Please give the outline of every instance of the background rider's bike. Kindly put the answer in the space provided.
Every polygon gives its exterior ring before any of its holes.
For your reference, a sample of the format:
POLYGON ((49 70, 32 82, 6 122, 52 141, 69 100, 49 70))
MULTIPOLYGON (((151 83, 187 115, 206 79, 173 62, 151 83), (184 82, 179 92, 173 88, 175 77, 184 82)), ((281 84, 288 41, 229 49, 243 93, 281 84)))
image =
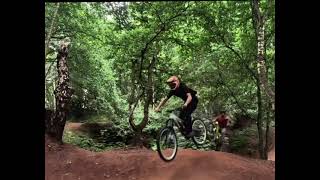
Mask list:
MULTIPOLYGON (((177 139, 176 130, 179 130, 184 137, 186 137, 186 134, 184 125, 183 120, 179 118, 179 115, 182 109, 178 108, 179 109, 170 110, 166 111, 170 113, 168 120, 166 122, 166 126, 161 129, 157 137, 157 150, 160 157, 165 161, 172 161, 175 157, 177 153, 178 147, 178 143, 177 139)), ((194 131, 194 135, 195 136, 191 137, 193 141, 196 145, 200 145, 204 144, 206 140, 207 134, 206 128, 204 123, 201 119, 194 118, 192 122, 192 131, 194 131)), ((190 138, 185 138, 188 139, 190 138)))
POLYGON ((218 150, 222 143, 222 136, 220 128, 217 122, 213 122, 215 123, 210 123, 208 132, 209 130, 208 134, 210 134, 209 139, 213 144, 216 148, 214 149, 218 150))

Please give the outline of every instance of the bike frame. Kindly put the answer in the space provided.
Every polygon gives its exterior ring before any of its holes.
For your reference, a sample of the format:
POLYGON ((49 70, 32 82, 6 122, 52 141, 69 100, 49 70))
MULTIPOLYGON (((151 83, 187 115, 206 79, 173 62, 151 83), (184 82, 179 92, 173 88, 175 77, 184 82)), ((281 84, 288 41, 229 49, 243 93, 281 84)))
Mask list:
POLYGON ((216 143, 220 143, 222 134, 218 131, 220 131, 220 128, 218 124, 216 123, 212 123, 210 129, 210 130, 213 134, 213 141, 216 143))
MULTIPOLYGON (((161 129, 157 138, 157 150, 161 158, 166 161, 171 161, 175 156, 177 151, 178 145, 177 132, 174 127, 175 126, 177 127, 179 132, 188 140, 190 138, 186 136, 185 127, 183 121, 184 120, 179 117, 181 110, 182 109, 176 109, 172 110, 168 110, 169 114, 168 118, 166 122, 166 126, 161 129), (169 140, 173 140, 175 141, 174 148, 175 153, 174 151, 173 158, 171 155, 171 159, 167 160, 162 153, 162 143, 163 139, 165 143, 163 145, 169 144, 171 141, 169 140), (169 131, 169 134, 163 134, 163 132, 169 131)), ((204 136, 201 134, 201 136, 198 137, 203 137, 205 138, 201 141, 199 141, 197 135, 192 136, 192 139, 196 146, 201 145, 205 142, 207 134, 206 133, 207 131, 205 125, 203 121, 199 119, 194 119, 196 120, 193 120, 192 125, 196 122, 194 121, 199 121, 204 127, 204 132, 205 132, 204 136)), ((197 133, 198 132, 203 132, 199 129, 192 127, 192 131, 194 131, 196 135, 197 133)))
POLYGON ((183 121, 182 119, 177 116, 175 112, 177 112, 180 110, 175 110, 169 114, 169 118, 166 123, 167 128, 168 127, 172 127, 173 129, 173 125, 176 125, 180 131, 181 133, 185 133, 183 132, 184 130, 184 126, 182 121, 183 121))

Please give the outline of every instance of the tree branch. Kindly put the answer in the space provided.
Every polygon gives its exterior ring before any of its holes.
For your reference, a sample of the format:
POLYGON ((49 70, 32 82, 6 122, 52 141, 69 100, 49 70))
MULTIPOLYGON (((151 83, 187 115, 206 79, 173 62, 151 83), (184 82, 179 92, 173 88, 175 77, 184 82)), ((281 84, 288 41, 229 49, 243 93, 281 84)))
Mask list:
POLYGON ((222 78, 222 73, 220 71, 219 69, 218 74, 220 81, 221 84, 226 87, 229 92, 229 96, 230 94, 234 99, 237 105, 240 109, 242 112, 243 113, 246 115, 248 115, 247 111, 241 106, 237 98, 234 93, 230 88, 227 84, 226 86, 226 84, 223 77, 222 78))
POLYGON ((249 66, 244 59, 240 54, 239 52, 238 52, 229 45, 226 42, 223 36, 219 33, 218 34, 219 38, 220 37, 224 44, 226 48, 227 48, 233 52, 238 58, 240 61, 245 62, 240 64, 243 64, 248 71, 254 79, 255 80, 259 79, 258 78, 258 77, 254 72, 249 66))
POLYGON ((138 96, 134 105, 134 106, 129 114, 129 122, 134 131, 138 130, 137 129, 136 125, 134 124, 133 120, 132 116, 133 118, 133 113, 140 99, 143 97, 144 93, 144 89, 143 89, 141 94, 138 96))
POLYGON ((170 37, 166 39, 181 46, 186 47, 193 50, 196 49, 194 47, 189 45, 190 44, 183 42, 181 39, 170 37))
POLYGON ((189 1, 188 4, 186 8, 181 11, 181 12, 176 15, 172 17, 165 21, 167 22, 165 24, 169 25, 170 21, 171 21, 176 18, 182 15, 183 15, 183 14, 189 7, 189 1))
POLYGON ((60 3, 58 2, 55 10, 51 24, 47 37, 45 44, 45 61, 46 59, 47 53, 49 46, 50 40, 52 33, 53 28, 54 30, 54 25, 56 17, 57 16, 60 3))
POLYGON ((56 61, 52 61, 49 67, 48 68, 48 69, 45 75, 45 80, 50 71, 54 63, 55 65, 56 61))
POLYGON ((139 79, 141 79, 142 75, 142 69, 143 63, 145 56, 145 52, 146 54, 149 45, 158 37, 161 32, 165 30, 165 26, 162 26, 160 30, 147 42, 144 48, 144 49, 141 50, 141 59, 140 66, 139 79))
POLYGON ((265 21, 270 15, 273 9, 272 10, 272 5, 273 1, 271 0, 267 0, 268 2, 268 8, 265 13, 264 16, 263 22, 264 21, 265 23, 265 21))
POLYGON ((146 54, 149 44, 150 44, 158 37, 160 33, 166 30, 166 25, 167 27, 170 22, 170 21, 184 14, 182 13, 184 12, 189 8, 189 4, 188 2, 188 6, 178 14, 172 17, 165 21, 165 23, 160 24, 160 28, 159 32, 155 33, 157 34, 151 38, 146 44, 144 48, 144 49, 141 50, 141 59, 140 66, 139 79, 141 79, 142 75, 142 69, 143 63, 145 56, 145 52, 146 54))

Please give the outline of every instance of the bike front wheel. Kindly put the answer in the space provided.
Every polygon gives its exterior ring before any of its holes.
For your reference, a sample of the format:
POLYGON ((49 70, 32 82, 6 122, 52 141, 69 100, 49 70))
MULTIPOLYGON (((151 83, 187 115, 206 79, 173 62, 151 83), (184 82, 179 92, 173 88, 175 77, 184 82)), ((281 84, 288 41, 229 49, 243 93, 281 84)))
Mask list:
POLYGON ((176 133, 175 133, 173 128, 171 127, 163 127, 159 132, 157 139, 157 150, 160 157, 165 161, 172 161, 175 157, 177 153, 177 149, 178 149, 176 133))

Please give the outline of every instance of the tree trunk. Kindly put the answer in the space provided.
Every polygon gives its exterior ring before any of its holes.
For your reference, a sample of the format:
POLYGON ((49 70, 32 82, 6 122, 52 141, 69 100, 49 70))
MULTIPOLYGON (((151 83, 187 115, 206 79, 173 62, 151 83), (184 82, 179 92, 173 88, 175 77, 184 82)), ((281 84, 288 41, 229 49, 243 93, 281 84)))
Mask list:
POLYGON ((56 8, 56 9, 53 16, 51 24, 49 31, 47 35, 47 37, 45 45, 45 61, 47 56, 49 46, 50 38, 51 40, 52 33, 54 26, 55 20, 57 16, 59 7, 60 5, 60 4, 58 1, 56 8))
POLYGON ((53 111, 49 109, 45 109, 45 132, 49 131, 47 130, 50 129, 51 122, 50 122, 52 118, 53 115, 54 117, 54 111, 53 111))
MULTIPOLYGON (((131 112, 129 116, 129 122, 131 126, 135 132, 136 133, 135 144, 138 145, 142 146, 143 142, 142 131, 146 126, 148 122, 149 114, 149 107, 152 101, 152 84, 153 68, 155 64, 156 59, 157 58, 153 57, 148 69, 148 80, 146 90, 145 102, 144 107, 144 117, 142 121, 139 125, 134 124, 133 119, 133 111, 137 104, 137 102, 136 103, 132 109, 131 107, 131 112)), ((143 93, 137 99, 137 101, 144 95, 144 90, 143 93)))
POLYGON ((57 59, 58 81, 58 85, 54 93, 55 93, 56 105, 56 110, 53 116, 51 116, 47 131, 48 134, 54 138, 59 142, 62 143, 62 139, 64 128, 66 121, 67 115, 69 108, 69 104, 71 97, 71 90, 69 86, 69 72, 67 64, 68 48, 68 44, 66 43, 62 43, 58 52, 57 59))
POLYGON ((154 108, 155 100, 155 87, 154 78, 152 75, 152 87, 151 91, 152 97, 151 103, 152 109, 154 108))
POLYGON ((148 120, 149 108, 150 103, 151 105, 152 99, 152 94, 153 96, 152 89, 152 84, 153 84, 152 80, 153 72, 153 68, 155 64, 156 58, 154 55, 148 69, 148 81, 146 91, 147 89, 147 96, 145 101, 144 110, 144 115, 143 122, 139 125, 142 131, 142 129, 147 125, 148 120))
POLYGON ((274 111, 274 107, 275 95, 272 89, 270 88, 266 74, 265 55, 265 38, 264 27, 265 29, 264 19, 259 9, 259 0, 253 0, 251 6, 252 4, 252 15, 253 23, 255 30, 256 37, 257 43, 257 64, 258 74, 260 81, 262 87, 268 96, 272 105, 274 111))
MULTIPOLYGON (((134 98, 135 100, 136 86, 135 82, 136 76, 136 65, 137 61, 136 60, 132 60, 131 75, 131 94, 128 100, 129 107, 128 108, 129 112, 133 112, 134 108, 133 110, 134 98)), ((129 118, 129 122, 132 122, 134 118, 133 113, 130 113, 129 118)))
POLYGON ((257 123, 258 135, 258 146, 259 154, 261 159, 264 159, 264 152, 263 154, 264 149, 263 142, 264 142, 263 138, 263 132, 262 125, 263 127, 262 118, 262 99, 261 95, 260 82, 257 82, 257 91, 258 107, 257 123))
MULTIPOLYGON (((54 97, 53 102, 53 109, 55 112, 56 108, 56 100, 54 97)), ((56 87, 56 81, 54 77, 53 82, 53 89, 57 88, 56 87)))
MULTIPOLYGON (((264 154, 264 158, 267 159, 268 159, 269 143, 269 133, 270 129, 269 129, 272 116, 271 118, 270 116, 270 112, 268 109, 267 114, 266 126, 265 139, 264 154)), ((272 104, 270 103, 269 108, 270 110, 272 107, 271 108, 272 104)))

